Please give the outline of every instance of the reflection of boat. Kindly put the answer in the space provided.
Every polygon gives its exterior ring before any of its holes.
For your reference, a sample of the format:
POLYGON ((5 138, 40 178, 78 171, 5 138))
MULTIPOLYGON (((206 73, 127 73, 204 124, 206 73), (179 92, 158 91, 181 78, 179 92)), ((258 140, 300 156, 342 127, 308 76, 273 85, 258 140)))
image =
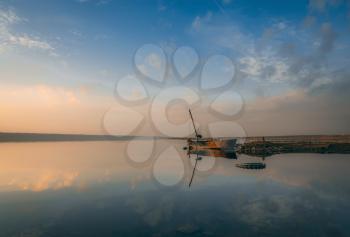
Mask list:
POLYGON ((231 159, 237 159, 236 153, 235 152, 230 150, 212 149, 196 149, 190 151, 190 154, 196 154, 204 156, 217 157, 219 157, 231 159))
POLYGON ((201 155, 211 156, 215 157, 236 158, 235 149, 236 139, 232 139, 210 138, 204 139, 202 138, 196 139, 191 138, 187 141, 190 149, 189 150, 190 153, 195 154, 197 153, 201 155))
POLYGON ((265 163, 255 162, 253 163, 246 163, 236 164, 236 167, 246 169, 264 169, 266 168, 266 164, 265 163))

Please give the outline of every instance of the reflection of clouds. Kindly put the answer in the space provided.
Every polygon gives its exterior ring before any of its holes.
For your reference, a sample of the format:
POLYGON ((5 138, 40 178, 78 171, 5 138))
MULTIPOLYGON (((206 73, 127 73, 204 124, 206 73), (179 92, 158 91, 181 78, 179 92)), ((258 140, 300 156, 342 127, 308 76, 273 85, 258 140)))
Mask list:
POLYGON ((151 178, 149 173, 147 174, 141 174, 133 175, 135 176, 131 177, 130 182, 130 188, 133 190, 137 189, 137 187, 147 180, 150 180, 151 178))
POLYGON ((243 221, 250 224, 259 225, 265 226, 271 224, 271 219, 277 219, 288 218, 293 212, 293 201, 286 198, 282 196, 274 196, 270 198, 258 199, 254 199, 244 205, 237 208, 239 215, 243 221))
POLYGON ((338 211, 349 205, 340 205, 335 201, 322 200, 311 192, 305 192, 295 189, 270 183, 265 183, 235 186, 237 193, 230 193, 233 195, 230 201, 228 201, 225 210, 229 215, 232 222, 241 222, 241 226, 248 226, 249 230, 246 230, 246 233, 253 232, 245 236, 290 236, 307 236, 311 235, 320 236, 329 236, 324 234, 329 228, 329 226, 333 226, 333 229, 339 233, 340 227, 337 220, 341 220, 345 217, 338 211), (263 189, 259 190, 259 185, 264 185, 263 189))
POLYGON ((309 154, 285 154, 283 155, 279 155, 272 157, 271 164, 268 164, 268 168, 266 173, 266 177, 278 182, 291 186, 295 186, 299 187, 312 189, 316 193, 324 198, 330 197, 342 199, 350 196, 350 188, 347 182, 347 178, 349 163, 347 155, 331 155, 309 154))
POLYGON ((49 189, 55 190, 70 187, 83 190, 92 185, 100 183, 127 182, 131 180, 130 184, 131 188, 136 188, 138 183, 150 181, 149 170, 142 170, 130 167, 120 151, 124 150, 125 146, 124 142, 56 142, 52 143, 6 143, 0 144, 0 155, 1 159, 0 168, 0 192, 14 191, 19 190, 43 191, 49 189))
POLYGON ((59 189, 68 187, 72 186, 74 182, 77 178, 79 175, 77 172, 57 173, 54 171, 50 171, 46 172, 42 172, 44 173, 40 175, 37 175, 37 177, 30 177, 19 179, 14 179, 7 185, 12 189, 28 190, 35 191, 41 191, 49 189, 59 189))
POLYGON ((79 177, 80 175, 78 171, 70 170, 41 169, 33 169, 29 170, 11 170, 9 174, 0 176, 0 191, 10 191, 25 190, 38 192, 50 189, 55 190, 66 188, 74 186, 82 186, 82 183, 79 182, 79 177))
POLYGON ((163 222, 163 223, 171 220, 174 211, 175 205, 175 197, 170 195, 164 195, 155 199, 158 201, 151 201, 149 196, 140 196, 142 195, 130 199, 126 202, 127 206, 131 208, 132 211, 134 211, 143 217, 143 219, 148 225, 153 227, 158 225, 163 222))
POLYGON ((263 182, 264 181, 273 181, 284 185, 288 187, 292 187, 310 190, 322 198, 334 198, 345 201, 350 195, 350 187, 347 181, 349 162, 348 155, 326 154, 279 154, 266 159, 266 169, 257 171, 239 169, 235 167, 235 163, 252 162, 256 162, 260 158, 244 156, 246 155, 239 156, 237 160, 218 159, 216 167, 212 174, 216 176, 229 177, 235 176, 237 178, 230 180, 233 182, 244 179, 248 180, 253 179, 263 182))
MULTIPOLYGON (((76 233, 80 236, 97 236, 102 233, 114 233, 119 236, 144 236, 151 232, 163 236, 185 235, 204 236, 231 236, 233 232, 238 236, 297 236, 302 234, 306 236, 336 236, 327 233, 339 233, 345 236, 346 220, 349 204, 335 199, 325 199, 325 194, 338 198, 349 192, 349 186, 345 179, 349 160, 348 156, 309 154, 291 154, 277 155, 266 159, 267 169, 258 171, 244 170, 235 167, 236 163, 261 160, 240 155, 237 160, 217 158, 214 168, 206 172, 197 171, 193 185, 190 189, 186 186, 168 190, 159 189, 147 183, 151 180, 151 168, 132 168, 120 151, 125 149, 125 142, 86 142, 64 143, 5 144, 0 144, 0 191, 4 186, 22 184, 21 188, 36 191, 54 189, 54 192, 28 194, 20 192, 4 195, 1 204, 2 215, 7 217, 4 209, 8 208, 9 212, 18 211, 12 217, 15 223, 20 223, 21 214, 27 221, 27 215, 35 215, 37 210, 50 213, 42 218, 35 216, 38 221, 38 226, 47 226, 47 236, 54 236, 59 228, 61 236, 69 236, 76 233), (28 199, 33 200, 33 212, 27 213, 28 199), (55 190, 72 186, 74 188, 61 192, 55 190), (20 195, 21 203, 12 198, 16 195, 20 195), (46 208, 49 200, 53 200, 51 208, 46 208), (54 221, 47 215, 58 217, 54 221), (95 223, 90 225, 82 225, 82 223, 95 223)), ((170 141, 177 146, 179 153, 183 155, 186 166, 191 167, 190 159, 185 160, 186 152, 180 153, 183 141, 168 140, 158 145, 156 153, 161 153, 170 141)), ((21 226, 16 224, 14 233, 19 233, 21 226)), ((173 169, 172 165, 164 169, 173 169)))
MULTIPOLYGON (((57 189, 71 187, 82 189, 98 183, 125 182, 130 189, 142 190, 145 183, 152 182, 151 169, 139 167, 133 167, 129 164, 121 151, 125 150, 125 142, 63 142, 61 143, 34 143, 0 144, 0 191, 17 190, 28 190, 41 191, 47 189, 57 189)), ((319 197, 326 198, 335 198, 344 202, 350 195, 350 189, 347 178, 349 163, 348 155, 292 154, 282 154, 269 157, 265 161, 267 165, 266 169, 257 171, 238 169, 235 164, 243 162, 255 162, 261 159, 239 155, 238 160, 215 158, 215 166, 208 171, 203 172, 199 168, 195 174, 193 189, 215 186, 220 184, 256 182, 273 181, 291 188, 297 188, 310 190, 319 197)), ((184 141, 173 141, 157 142, 156 155, 163 150, 169 142, 177 146, 180 150, 184 141)), ((179 152, 183 160, 188 167, 192 167, 185 152, 179 152)), ((170 162, 168 166, 162 166, 165 172, 173 170, 174 166, 170 162)), ((207 167, 206 160, 199 161, 198 167, 207 167)), ((185 172, 192 172, 191 168, 185 172)), ((189 183, 185 181, 185 186, 189 183)))
POLYGON ((154 226, 159 224, 159 223, 163 221, 167 221, 171 220, 171 219, 174 209, 175 204, 173 198, 175 198, 170 196, 166 196, 161 199, 159 204, 145 215, 145 220, 150 226, 154 226))

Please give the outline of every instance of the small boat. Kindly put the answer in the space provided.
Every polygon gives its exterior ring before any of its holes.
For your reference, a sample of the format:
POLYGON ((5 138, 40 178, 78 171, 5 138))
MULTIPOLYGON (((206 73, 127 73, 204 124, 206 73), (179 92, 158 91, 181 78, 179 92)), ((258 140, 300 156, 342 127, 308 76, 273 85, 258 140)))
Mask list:
POLYGON ((233 150, 236 144, 236 139, 228 138, 197 138, 190 138, 189 137, 188 142, 191 146, 197 146, 201 149, 221 149, 225 148, 229 149, 232 148, 233 150))
POLYGON ((231 158, 236 157, 235 154, 235 148, 237 139, 227 138, 204 138, 197 132, 191 110, 189 109, 190 118, 191 118, 196 137, 194 138, 189 138, 187 139, 188 147, 188 152, 194 154, 198 153, 204 155, 208 155, 216 157, 226 157, 231 158))

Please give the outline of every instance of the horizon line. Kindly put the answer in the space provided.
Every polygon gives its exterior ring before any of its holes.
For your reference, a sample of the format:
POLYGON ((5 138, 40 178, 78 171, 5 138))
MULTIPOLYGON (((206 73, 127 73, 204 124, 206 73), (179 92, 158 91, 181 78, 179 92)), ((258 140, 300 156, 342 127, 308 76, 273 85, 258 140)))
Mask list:
MULTIPOLYGON (((0 142, 28 142, 61 141, 113 141, 128 140, 134 138, 147 139, 151 138, 160 139, 186 139, 190 137, 173 137, 146 135, 121 135, 99 134, 80 134, 58 133, 44 133, 22 132, 0 132, 0 142)), ((251 138, 274 137, 319 137, 326 136, 331 137, 350 136, 350 134, 332 134, 324 135, 326 134, 310 135, 292 135, 276 135, 258 136, 236 137, 215 137, 218 138, 235 138, 240 139, 251 138)))

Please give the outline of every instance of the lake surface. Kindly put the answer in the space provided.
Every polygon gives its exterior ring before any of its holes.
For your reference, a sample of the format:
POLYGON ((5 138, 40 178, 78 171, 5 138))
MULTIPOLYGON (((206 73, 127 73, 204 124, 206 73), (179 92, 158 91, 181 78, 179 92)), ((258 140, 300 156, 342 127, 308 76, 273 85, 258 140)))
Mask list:
POLYGON ((262 159, 242 155, 235 159, 204 157, 198 163, 191 187, 188 185, 193 171, 194 157, 188 158, 186 152, 182 150, 185 142, 177 140, 158 140, 149 160, 150 149, 146 143, 137 147, 128 145, 128 141, 90 142, 48 142, 26 143, 0 143, 0 236, 66 236, 241 236, 350 236, 350 175, 350 155, 324 154, 279 154, 265 159, 266 168, 261 170, 246 170, 237 168, 236 164, 244 162, 258 162, 262 159))

